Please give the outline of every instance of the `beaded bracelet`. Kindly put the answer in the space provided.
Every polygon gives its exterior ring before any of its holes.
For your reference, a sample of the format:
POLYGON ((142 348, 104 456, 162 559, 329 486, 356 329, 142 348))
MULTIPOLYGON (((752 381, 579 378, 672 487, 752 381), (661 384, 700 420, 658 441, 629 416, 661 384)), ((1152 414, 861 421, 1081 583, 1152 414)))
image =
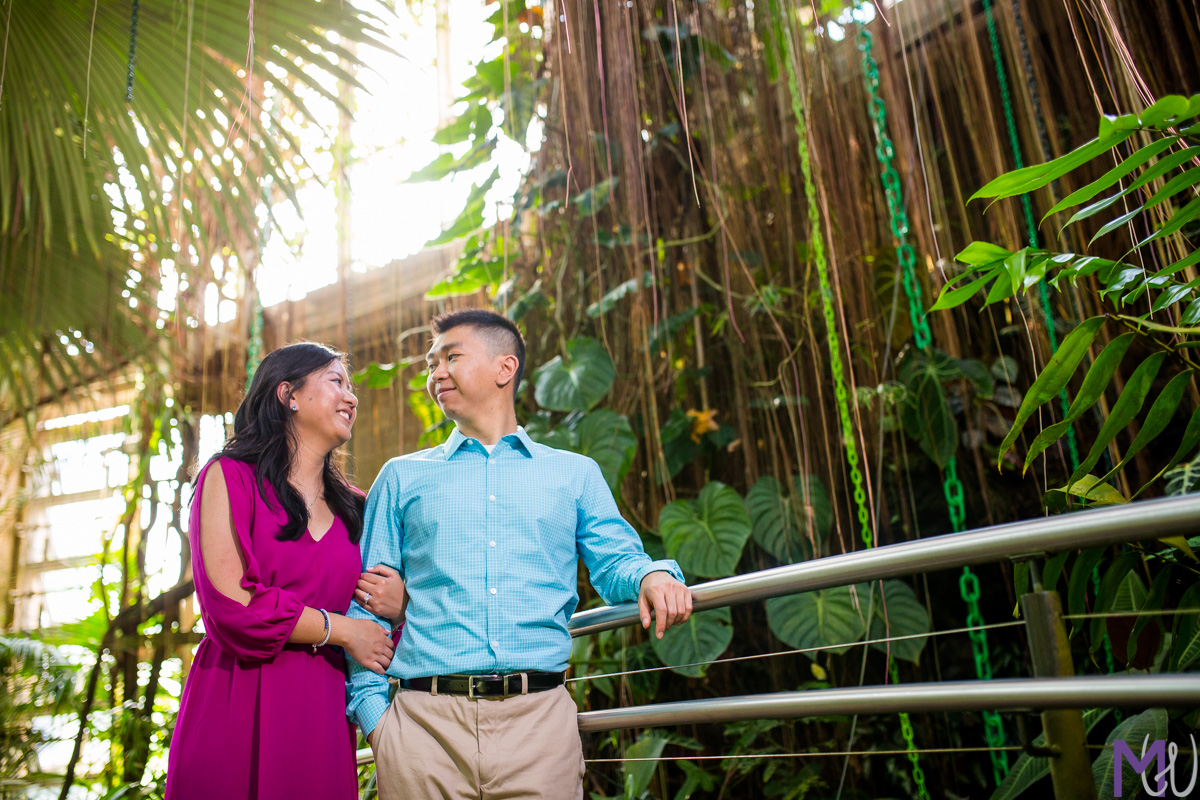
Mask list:
POLYGON ((324 637, 320 643, 314 643, 312 646, 313 652, 316 653, 319 647, 323 646, 328 643, 331 635, 331 621, 328 612, 324 609, 319 609, 319 612, 323 615, 324 631, 324 637))

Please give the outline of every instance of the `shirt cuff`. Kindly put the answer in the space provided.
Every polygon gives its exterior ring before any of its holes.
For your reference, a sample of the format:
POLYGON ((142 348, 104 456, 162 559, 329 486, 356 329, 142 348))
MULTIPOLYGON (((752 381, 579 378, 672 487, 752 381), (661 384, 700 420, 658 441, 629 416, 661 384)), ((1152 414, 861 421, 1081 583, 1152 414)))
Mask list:
POLYGON ((681 583, 685 583, 683 574, 677 563, 673 560, 661 560, 653 561, 639 569, 635 575, 635 580, 632 593, 635 599, 640 595, 640 587, 642 582, 647 575, 653 572, 661 571, 666 572, 681 583))
POLYGON ((388 708, 387 692, 382 696, 372 695, 363 699, 355 710, 355 716, 363 733, 364 737, 369 737, 376 727, 388 708))

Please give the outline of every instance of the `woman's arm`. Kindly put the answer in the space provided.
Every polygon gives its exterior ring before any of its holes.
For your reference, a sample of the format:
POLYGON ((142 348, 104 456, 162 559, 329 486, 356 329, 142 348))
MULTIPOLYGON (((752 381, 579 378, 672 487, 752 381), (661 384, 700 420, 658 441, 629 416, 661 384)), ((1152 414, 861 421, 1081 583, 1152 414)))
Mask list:
MULTIPOLYGON (((308 607, 294 594, 278 588, 259 585, 250 574, 253 556, 244 550, 239 537, 223 466, 219 461, 207 470, 200 500, 199 531, 201 558, 197 566, 202 578, 197 584, 206 621, 211 621, 220 642, 241 658, 267 658, 273 656, 284 643, 315 644, 325 641, 325 616, 317 609, 308 607)), ((390 662, 393 650, 391 639, 378 625, 366 620, 350 620, 338 614, 329 614, 331 628, 328 642, 345 648, 368 669, 382 673, 390 662)))

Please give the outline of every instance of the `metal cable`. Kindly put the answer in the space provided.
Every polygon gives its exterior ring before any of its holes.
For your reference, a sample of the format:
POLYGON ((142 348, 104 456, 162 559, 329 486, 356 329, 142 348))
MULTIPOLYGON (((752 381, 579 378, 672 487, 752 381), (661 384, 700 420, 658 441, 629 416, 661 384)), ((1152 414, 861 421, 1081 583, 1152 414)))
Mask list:
POLYGON ((621 758, 584 759, 586 764, 661 761, 695 761, 782 758, 875 756, 904 756, 910 753, 923 754, 955 754, 989 752, 994 750, 1013 751, 1022 751, 1022 746, 1002 746, 994 748, 986 747, 962 748, 937 748, 906 750, 867 750, 805 753, 785 753, 725 755, 679 756, 621 758))
POLYGON ((970 628, 962 628, 893 637, 888 637, 767 653, 719 659, 680 665, 654 667, 641 669, 581 676, 567 679, 566 683, 624 676, 669 670, 745 661, 787 655, 802 654, 844 648, 947 635, 972 632, 978 630, 1023 626, 1023 621, 1004 622, 970 628))
POLYGON ((1133 611, 1100 612, 1069 615, 1062 615, 1062 620, 1075 620, 1136 617, 1144 615, 1177 616, 1200 614, 1200 608, 1186 608, 1184 609, 1168 609, 1133 611))

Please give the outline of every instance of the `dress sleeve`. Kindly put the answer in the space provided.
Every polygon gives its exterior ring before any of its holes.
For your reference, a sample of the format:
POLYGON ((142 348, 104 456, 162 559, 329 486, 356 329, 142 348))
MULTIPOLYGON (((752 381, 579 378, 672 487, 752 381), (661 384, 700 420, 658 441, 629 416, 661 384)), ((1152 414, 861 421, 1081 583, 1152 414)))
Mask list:
POLYGON ((251 470, 236 462, 223 459, 207 464, 198 478, 192 502, 189 531, 193 556, 193 574, 196 592, 200 601, 206 634, 220 646, 240 660, 254 662, 269 660, 280 652, 299 620, 305 605, 296 594, 264 583, 255 557, 251 535, 257 489, 251 470), (201 500, 205 477, 212 468, 222 469, 228 493, 236 542, 246 565, 239 585, 252 594, 248 605, 244 606, 215 589, 206 572, 200 540, 201 500))

